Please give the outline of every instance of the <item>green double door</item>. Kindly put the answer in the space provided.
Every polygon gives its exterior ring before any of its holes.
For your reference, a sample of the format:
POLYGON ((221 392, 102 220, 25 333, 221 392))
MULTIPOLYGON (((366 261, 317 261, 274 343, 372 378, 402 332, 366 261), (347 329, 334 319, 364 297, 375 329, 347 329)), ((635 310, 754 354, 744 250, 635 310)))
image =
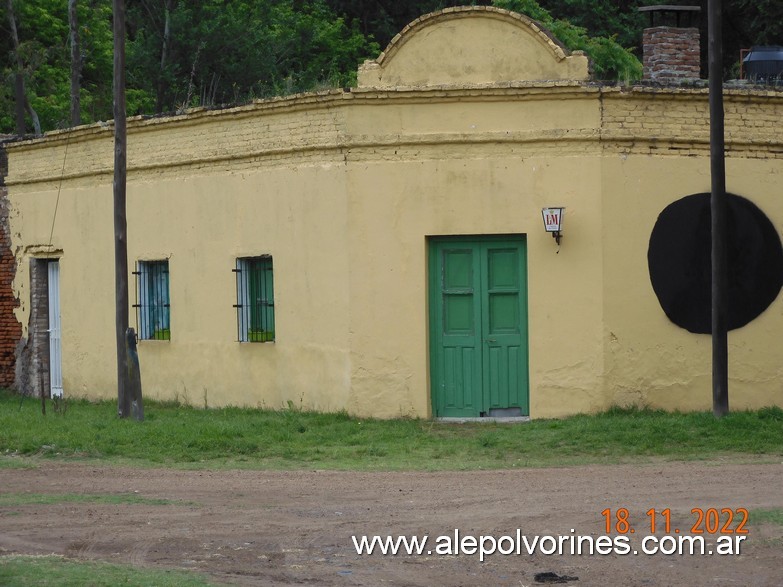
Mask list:
POLYGON ((515 237, 449 238, 432 239, 429 244, 430 366, 433 409, 435 417, 477 417, 487 415, 528 415, 528 367, 526 249, 524 236, 515 237))

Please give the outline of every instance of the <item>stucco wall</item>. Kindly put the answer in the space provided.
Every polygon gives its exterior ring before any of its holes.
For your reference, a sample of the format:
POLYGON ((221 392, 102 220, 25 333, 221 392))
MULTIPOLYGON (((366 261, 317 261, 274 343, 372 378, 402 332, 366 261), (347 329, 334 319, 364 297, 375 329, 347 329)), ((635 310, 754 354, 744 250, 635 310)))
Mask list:
MULTIPOLYGON (((322 155, 315 165, 295 126, 306 127, 294 109, 282 123, 277 113, 251 121, 229 115, 218 125, 195 121, 169 136, 156 121, 131 123, 128 192, 129 262, 158 259, 169 259, 172 341, 140 341, 144 391, 152 397, 185 399, 200 406, 206 402, 279 406, 289 399, 298 403, 305 394, 308 406, 336 410, 332 396, 344 394, 347 387, 347 332, 340 320, 346 314, 347 292, 340 284, 347 283, 343 189, 344 169, 322 155), (278 333, 276 345, 237 344, 235 265, 237 257, 272 253, 275 263, 278 333), (210 162, 203 154, 219 152, 204 146, 223 131, 234 143, 210 162), (247 137, 266 137, 263 164, 254 165, 252 140, 247 137), (295 158, 278 145, 298 144, 295 158), (174 158, 183 166, 154 164, 174 158), (234 134, 225 128, 234 126, 243 130, 234 134), (308 384, 318 380, 318 391, 308 384)), ((64 387, 72 393, 110 397, 115 393, 115 367, 110 359, 113 348, 113 256, 111 176, 101 172, 88 176, 78 173, 83 166, 97 165, 93 151, 111 145, 109 131, 87 132, 79 148, 70 143, 53 235, 55 246, 64 251, 61 264, 64 387)), ((17 243, 20 260, 32 243, 47 243, 57 195, 54 184, 22 183, 16 188, 15 225, 24 237, 24 245, 17 243)), ((38 143, 22 148, 35 162, 49 146, 38 143)), ((28 278, 22 267, 16 283, 23 299, 28 278)), ((55 135, 58 155, 64 155, 65 135, 55 135)), ((129 274, 131 304, 135 301, 134 278, 129 274)), ((306 138, 313 146, 321 139, 315 131, 306 138)), ((26 324, 29 304, 17 311, 26 324)), ((304 118, 315 120, 317 111, 304 118)))
MULTIPOLYGON (((499 104, 491 92, 386 96, 370 91, 290 100, 285 114, 279 104, 258 104, 252 117, 244 110, 216 113, 194 112, 169 135, 160 121, 131 121, 128 194, 129 260, 169 258, 173 340, 140 342, 144 389, 150 397, 186 398, 191 402, 261 404, 277 407, 289 401, 309 407, 385 415, 428 414, 426 237, 453 234, 529 234, 530 304, 568 296, 553 275, 577 275, 586 282, 600 255, 600 246, 580 247, 573 256, 557 255, 553 240, 539 230, 541 207, 552 203, 547 191, 598 230, 598 166, 585 156, 586 137, 597 137, 598 106, 593 89, 553 88, 563 99, 552 101, 539 89, 501 92, 510 100, 499 104), (274 345, 238 344, 236 340, 235 287, 231 270, 236 256, 270 253, 275 259, 277 340, 274 345), (202 145, 236 122, 241 119, 243 135, 223 134, 234 143, 223 147, 235 156, 205 160, 202 145), (314 134, 303 137, 290 133, 303 116, 311 121, 330 117, 331 143, 314 134), (568 180, 575 169, 593 189, 586 193, 568 180), (246 136, 264 137, 262 146, 248 154, 246 136), (268 116, 279 125, 274 134, 268 116), (303 102, 316 112, 302 112, 303 102)), ((21 172, 14 176, 13 197, 21 269, 16 282, 19 295, 26 300, 25 250, 48 242, 56 199, 56 170, 70 141, 51 246, 63 251, 61 262, 64 379, 70 393, 112 396, 114 371, 111 358, 113 339, 113 263, 109 161, 98 167, 96 153, 111 146, 109 129, 91 128, 13 147, 21 172), (47 158, 54 163, 47 172, 41 167, 47 158), (94 166, 92 176, 80 170, 94 166)), ((535 345, 531 385, 537 388, 570 387, 541 374, 564 364, 578 365, 568 378, 594 390, 600 375, 600 315, 592 315, 581 336, 567 337, 555 355, 535 345)), ((577 304, 563 300, 569 312, 531 317, 531 331, 546 339, 594 302, 600 299, 600 282, 595 281, 590 296, 577 304)), ((533 412, 592 408, 594 397, 564 402, 550 392, 534 395, 533 412)), ((29 304, 17 311, 25 324, 29 304)), ((575 236, 586 225, 574 222, 575 236)))
MULTIPOLYGON (((297 406, 378 416, 431 415, 427 245, 431 237, 461 235, 526 235, 531 417, 553 417, 632 402, 682 410, 710 407, 710 340, 675 327, 662 312, 651 286, 646 261, 650 231, 663 208, 680 197, 709 190, 708 100, 704 90, 601 87, 587 82, 522 80, 477 86, 471 83, 399 88, 365 87, 263 101, 228 110, 194 110, 178 117, 129 120, 128 195, 129 261, 169 259, 172 340, 139 342, 143 389, 148 397, 185 400, 195 405, 297 406), (276 342, 237 343, 235 259, 262 254, 274 256, 276 342), (541 207, 566 206, 562 247, 542 230, 541 207)), ((115 396, 113 248, 111 198, 112 128, 94 125, 11 145, 8 182, 19 320, 27 330, 30 314, 29 257, 60 256, 64 388, 67 395, 115 396)), ((727 92, 728 190, 754 200, 781 231, 783 211, 776 183, 783 169, 783 141, 775 127, 783 111, 782 94, 749 90, 727 92)), ((730 335, 732 406, 783 405, 776 337, 783 324, 783 307, 779 299, 755 321, 730 335)))
MULTIPOLYGON (((141 341, 140 350, 145 392, 152 397, 185 399, 195 404, 295 405, 386 416, 429 413, 426 238, 441 235, 527 234, 528 258, 531 416, 557 416, 632 401, 674 408, 709 407, 709 338, 687 333, 667 321, 652 292, 646 266, 647 240, 658 213, 676 198, 710 189, 702 92, 603 89, 552 85, 542 87, 390 93, 364 90, 258 104, 233 111, 195 112, 170 122, 131 121, 128 197, 129 260, 168 258, 171 272, 172 341, 141 341), (277 339, 273 345, 236 343, 234 258, 265 253, 274 255, 277 339), (567 206, 565 235, 560 251, 541 227, 540 208, 553 204, 567 206), (304 120, 318 121, 326 133, 292 133, 304 120), (676 129, 682 115, 694 121, 686 140, 676 129), (205 143, 223 136, 222 155, 205 143), (634 127, 628 113, 644 110, 634 127)), ((93 153, 110 148, 110 130, 89 127, 72 135, 51 247, 61 251, 63 374, 67 393, 109 397, 113 396, 113 265, 110 176, 93 153)), ((29 298, 25 258, 48 241, 66 135, 57 134, 11 148, 10 190, 19 269, 14 288, 22 301, 29 298)), ((730 190, 755 200, 777 226, 783 225, 783 211, 774 196, 782 162, 759 148, 776 140, 769 124, 781 105, 778 96, 728 96, 729 134, 736 143, 728 165, 730 190), (760 113, 741 116, 741 102, 750 102, 760 113)), ((757 321, 731 335, 733 405, 759 405, 779 400, 779 374, 771 341, 782 317, 778 300, 757 321)), ((16 315, 26 325, 29 306, 23 303, 16 315)))
MULTIPOLYGON (((661 211, 673 201, 692 194, 710 192, 708 94, 702 90, 659 90, 638 88, 634 90, 607 90, 604 97, 604 156, 602 160, 604 227, 604 286, 606 381, 606 403, 632 403, 670 409, 709 409, 712 404, 711 336, 692 334, 667 320, 652 290, 646 260, 651 230, 661 211)), ((783 203, 779 197, 779 176, 783 169, 779 123, 783 101, 781 93, 731 90, 726 92, 727 190, 751 200, 767 215, 780 235, 783 226, 783 203)), ((769 308, 750 324, 729 333, 729 382, 731 407, 738 409, 783 404, 780 355, 774 334, 783 324, 783 302, 779 296, 769 308)))
POLYGON ((583 53, 568 54, 556 40, 536 22, 526 16, 493 7, 477 6, 473 7, 453 7, 427 14, 413 21, 393 39, 384 52, 375 60, 368 60, 359 68, 358 83, 360 87, 374 87, 395 88, 406 86, 460 85, 549 80, 587 80, 589 61, 583 53))

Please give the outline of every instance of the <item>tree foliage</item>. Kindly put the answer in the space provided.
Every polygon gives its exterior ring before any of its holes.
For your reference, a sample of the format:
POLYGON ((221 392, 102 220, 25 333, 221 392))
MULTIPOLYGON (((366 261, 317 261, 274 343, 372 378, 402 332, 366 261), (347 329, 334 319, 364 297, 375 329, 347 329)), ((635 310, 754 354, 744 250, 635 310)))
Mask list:
POLYGON ((598 79, 629 81, 640 79, 642 74, 641 62, 630 50, 623 47, 618 43, 615 35, 590 37, 585 27, 576 25, 566 20, 554 18, 550 12, 544 8, 535 0, 494 0, 493 5, 524 14, 539 22, 570 50, 582 50, 591 58, 594 74, 598 79))
MULTIPOLYGON (((32 106, 38 113, 43 131, 68 126, 70 118, 70 54, 67 3, 60 0, 13 0, 20 41, 19 51, 29 98, 32 106)), ((112 100, 111 89, 112 59, 111 4, 102 0, 83 0, 78 6, 83 64, 80 98, 83 122, 89 122, 110 117, 112 100)), ((3 83, 0 93, 0 132, 9 132, 13 127, 12 121, 13 111, 12 63, 15 58, 7 29, 7 17, 3 9, 0 20, 3 24, 0 36, 0 65, 3 83)))
MULTIPOLYGON (((635 48, 639 47, 641 39, 641 31, 645 24, 645 16, 638 12, 637 8, 645 3, 638 0, 541 0, 540 4, 559 19, 565 20, 585 29, 590 36, 614 38, 622 47, 635 48)), ((646 4, 661 3, 657 0, 646 4)))
MULTIPOLYGON (((358 64, 367 57, 374 57, 407 23, 423 14, 449 6, 469 4, 489 4, 524 13, 552 32, 568 49, 585 51, 592 61, 596 79, 628 81, 640 77, 641 35, 647 20, 636 9, 655 0, 363 0, 126 0, 128 29, 127 55, 127 114, 169 112, 192 106, 240 103, 259 97, 353 84, 358 64)), ((38 113, 43 131, 69 126, 70 50, 67 4, 65 0, 13 0, 20 42, 18 54, 31 109, 38 113)), ((79 0, 78 9, 80 49, 83 65, 80 88, 81 118, 84 124, 112 117, 112 0, 79 0)), ((724 0, 726 71, 736 70, 740 48, 761 44, 783 44, 783 4, 778 0, 724 0)), ((19 62, 12 43, 5 0, 0 6, 0 132, 14 131, 14 82, 19 62)), ((701 0, 703 28, 706 24, 706 0, 701 0)))
POLYGON ((729 3, 727 14, 724 18, 728 18, 731 28, 741 36, 741 41, 746 48, 755 45, 770 45, 783 43, 783 3, 778 0, 735 0, 729 3))
POLYGON ((344 15, 349 19, 357 22, 362 32, 366 35, 371 36, 383 47, 410 22, 425 14, 451 6, 474 5, 492 5, 491 0, 346 0, 327 0, 328 5, 338 14, 344 15))
MULTIPOLYGON (((356 25, 335 14, 320 0, 304 3, 296 9, 292 0, 280 0, 267 2, 208 0, 200 2, 174 2, 169 15, 170 37, 164 54, 166 19, 163 0, 129 0, 128 85, 144 91, 148 97, 155 96, 156 111, 169 111, 191 106, 242 102, 258 97, 303 91, 321 86, 329 87, 351 85, 358 63, 379 50, 377 45, 362 34, 356 25)), ((149 111, 150 104, 139 104, 141 110, 149 111)))
MULTIPOLYGON (((334 13, 323 0, 300 2, 292 0, 272 0, 265 2, 249 0, 127 0, 128 41, 127 46, 127 107, 129 115, 172 111, 191 106, 242 102, 257 97, 352 84, 358 65, 362 60, 379 52, 378 44, 359 30, 358 24, 334 13), (169 35, 165 52, 162 45, 167 26, 169 35)), ((21 40, 20 51, 32 106, 38 111, 44 131, 70 125, 70 54, 67 3, 60 0, 15 0, 21 40)), ((83 61, 80 97, 83 123, 112 118, 112 0, 82 0, 78 5, 79 32, 83 61)), ((3 75, 0 93, 0 132, 13 132, 13 50, 9 35, 0 34, 0 66, 3 75)), ((0 31, 7 32, 8 25, 0 24, 0 31)), ((4 7, 0 16, 7 22, 4 7)))

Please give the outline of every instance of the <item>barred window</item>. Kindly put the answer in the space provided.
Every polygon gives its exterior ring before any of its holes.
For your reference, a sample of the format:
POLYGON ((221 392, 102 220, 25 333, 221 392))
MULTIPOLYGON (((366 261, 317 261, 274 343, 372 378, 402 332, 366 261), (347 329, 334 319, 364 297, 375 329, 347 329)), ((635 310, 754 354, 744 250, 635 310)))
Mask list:
POLYGON ((136 278, 137 303, 133 305, 136 309, 138 338, 149 340, 170 340, 169 266, 168 259, 158 261, 137 261, 135 274, 136 278))
POLYGON ((235 270, 237 285, 237 311, 238 341, 243 342, 273 342, 275 338, 274 309, 273 266, 272 258, 269 254, 257 257, 237 258, 235 270))

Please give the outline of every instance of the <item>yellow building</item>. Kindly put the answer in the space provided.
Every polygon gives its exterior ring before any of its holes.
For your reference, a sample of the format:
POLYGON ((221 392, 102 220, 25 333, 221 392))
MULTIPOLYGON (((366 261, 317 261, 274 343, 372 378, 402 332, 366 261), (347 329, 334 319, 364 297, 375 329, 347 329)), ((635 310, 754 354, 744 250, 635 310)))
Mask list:
MULTIPOLYGON (((687 196, 710 191, 708 95, 705 88, 604 86, 590 81, 587 57, 569 54, 527 17, 491 7, 449 9, 422 17, 405 28, 378 59, 360 67, 358 87, 260 101, 227 110, 195 109, 174 117, 129 119, 127 204, 132 323, 137 327, 144 396, 205 405, 294 406, 375 416, 507 416, 554 417, 630 403, 677 409, 708 409, 711 405, 711 337, 686 331, 667 317, 652 286, 648 255, 656 221, 667 206, 687 196), (542 208, 566 207, 560 245, 543 229, 542 208)), ((33 391, 45 375, 53 393, 96 398, 116 397, 112 189, 113 137, 111 125, 96 124, 7 145, 12 250, 18 264, 14 285, 24 340, 18 384, 33 391), (40 334, 51 329, 59 342, 48 350, 40 334)), ((783 218, 780 178, 783 173, 782 93, 738 88, 726 91, 727 189, 754 202, 779 233, 783 218)), ((777 340, 783 329, 783 305, 776 292, 768 308, 729 336, 732 409, 783 403, 783 363, 777 340)))

